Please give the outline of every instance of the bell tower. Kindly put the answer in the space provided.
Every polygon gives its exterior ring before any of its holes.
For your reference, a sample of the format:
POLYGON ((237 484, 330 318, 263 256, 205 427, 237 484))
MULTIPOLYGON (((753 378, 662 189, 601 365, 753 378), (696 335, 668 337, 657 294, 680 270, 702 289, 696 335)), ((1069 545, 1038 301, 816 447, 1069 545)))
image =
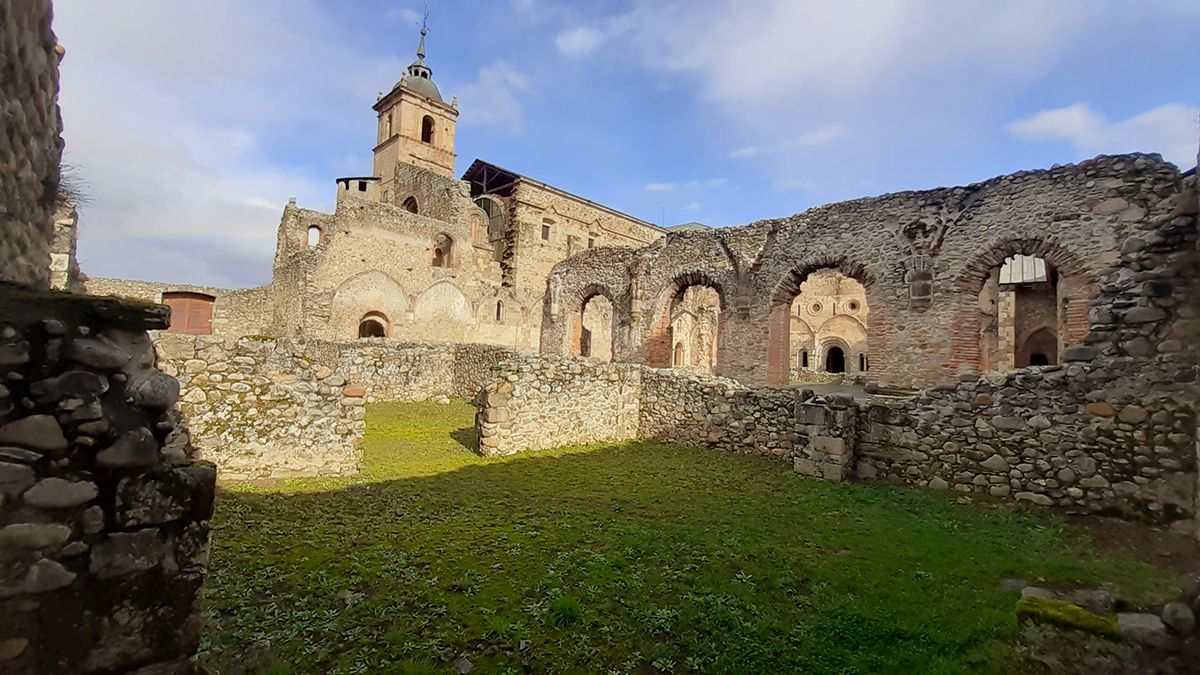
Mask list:
POLYGON ((414 165, 453 179, 455 161, 454 142, 458 112, 456 99, 447 105, 432 79, 432 71, 425 61, 427 27, 423 22, 415 60, 407 69, 404 75, 387 94, 380 97, 373 107, 378 116, 377 144, 374 149, 373 174, 380 177, 379 194, 392 193, 391 185, 395 180, 397 164, 414 165))

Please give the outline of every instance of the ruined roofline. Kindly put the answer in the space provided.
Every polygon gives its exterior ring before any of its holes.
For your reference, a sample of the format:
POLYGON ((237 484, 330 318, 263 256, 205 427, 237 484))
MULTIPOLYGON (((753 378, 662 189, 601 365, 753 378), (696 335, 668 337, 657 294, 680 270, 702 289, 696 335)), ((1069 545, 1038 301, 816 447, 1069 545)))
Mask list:
POLYGON ((561 196, 581 202, 624 219, 630 220, 664 234, 668 233, 669 230, 606 205, 593 201, 570 192, 492 163, 477 158, 472 163, 463 173, 460 179, 470 182, 468 175, 478 167, 489 167, 495 170, 513 175, 517 182, 525 182, 535 187, 541 188, 561 196))
MULTIPOLYGON (((271 283, 255 286, 230 288, 209 286, 185 282, 157 281, 144 279, 105 277, 97 277, 89 276, 85 283, 85 287, 95 284, 101 285, 112 284, 138 284, 157 287, 164 292, 191 292, 212 295, 259 290, 270 287, 271 283)), ((88 288, 87 292, 88 296, 93 293, 92 289, 88 288)))
MULTIPOLYGON (((1077 163, 1057 164, 1050 168, 1030 169, 1000 175, 965 185, 937 187, 919 190, 908 190, 891 192, 822 204, 788 215, 759 219, 743 224, 713 227, 713 232, 806 219, 830 210, 880 203, 896 199, 908 199, 933 198, 940 203, 946 195, 957 192, 970 193, 997 186, 1016 180, 1024 180, 1042 177, 1051 179, 1078 174, 1115 164, 1119 162, 1145 160, 1161 167, 1171 169, 1181 181, 1184 176, 1174 164, 1166 161, 1158 153, 1128 153, 1112 155, 1100 155, 1077 163)), ((701 232, 687 234, 707 234, 701 232)))

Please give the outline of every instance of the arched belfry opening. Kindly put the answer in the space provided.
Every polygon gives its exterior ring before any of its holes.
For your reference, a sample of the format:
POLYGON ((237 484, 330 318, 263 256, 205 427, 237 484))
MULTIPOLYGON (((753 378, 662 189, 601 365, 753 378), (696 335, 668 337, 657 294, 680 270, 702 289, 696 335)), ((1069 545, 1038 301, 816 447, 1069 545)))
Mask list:
POLYGON ((425 115, 422 119, 421 128, 421 142, 431 144, 434 142, 435 126, 435 122, 433 117, 429 115, 425 115))
POLYGON ((610 298, 599 292, 586 293, 572 322, 571 355, 604 362, 611 362, 613 358, 614 326, 614 307, 610 298))
POLYGON ((791 272, 779 286, 775 295, 769 325, 768 350, 768 382, 775 385, 824 381, 820 373, 855 373, 865 371, 868 351, 868 308, 865 285, 839 267, 815 267, 803 272, 791 272))

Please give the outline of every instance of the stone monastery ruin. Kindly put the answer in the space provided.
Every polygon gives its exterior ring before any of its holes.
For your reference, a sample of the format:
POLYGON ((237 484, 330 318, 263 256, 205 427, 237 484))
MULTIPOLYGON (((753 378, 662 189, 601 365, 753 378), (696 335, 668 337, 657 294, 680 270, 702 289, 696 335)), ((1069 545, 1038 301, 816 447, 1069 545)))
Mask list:
POLYGON ((0 11, 15 40, 0 42, 16 76, 3 81, 5 100, 21 104, 0 147, 0 425, 0 668, 52 673, 188 672, 198 638, 194 599, 205 573, 215 474, 227 479, 357 473, 366 403, 457 396, 475 401, 478 451, 495 456, 578 443, 644 438, 778 457, 803 474, 833 480, 878 480, 1151 520, 1196 533, 1200 310, 1197 177, 1151 155, 1103 156, 1077 164, 1012 174, 965 186, 861 198, 738 227, 665 229, 479 159, 454 179, 456 102, 443 100, 425 60, 424 34, 406 75, 374 105, 379 127, 372 176, 338 178, 334 213, 284 206, 270 285, 242 290, 83 277, 73 264, 75 218, 57 197, 61 143, 56 101, 58 57, 47 0, 0 0, 0 11), (821 383, 869 384, 855 395, 822 393, 821 383))

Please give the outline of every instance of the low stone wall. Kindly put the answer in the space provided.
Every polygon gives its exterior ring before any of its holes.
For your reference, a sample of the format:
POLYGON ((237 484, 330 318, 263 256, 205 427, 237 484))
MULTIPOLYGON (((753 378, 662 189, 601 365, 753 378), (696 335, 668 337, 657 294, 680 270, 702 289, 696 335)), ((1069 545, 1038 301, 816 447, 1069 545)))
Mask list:
POLYGON ((182 444, 190 440, 201 456, 220 465, 222 479, 242 480, 351 475, 359 471, 366 402, 417 401, 447 396, 473 398, 501 360, 520 356, 518 351, 487 345, 465 344, 411 343, 382 339, 336 342, 253 337, 229 338, 161 333, 155 337, 162 369, 178 378, 183 388, 180 400, 181 430, 170 442, 182 444))
POLYGON ((565 445, 626 440, 638 436, 642 366, 622 364, 602 364, 579 359, 555 357, 528 357, 501 362, 497 367, 496 380, 486 385, 478 398, 477 428, 480 453, 489 456, 511 454, 521 450, 539 450, 565 445))
POLYGON ((166 309, 51 293, 0 295, 0 672, 58 674, 148 672, 178 675, 195 672, 190 659, 198 644, 200 625, 196 597, 205 575, 215 479, 214 465, 190 459, 186 443, 166 444, 175 433, 171 409, 179 392, 177 381, 154 368, 154 348, 145 329, 166 326, 166 309))
POLYGON ((162 370, 177 377, 183 387, 179 408, 182 418, 179 442, 187 435, 201 457, 217 464, 226 480, 352 475, 358 471, 361 460, 360 443, 364 427, 365 392, 361 386, 349 385, 345 377, 310 356, 307 345, 286 340, 246 338, 227 341, 218 337, 163 334, 156 340, 162 370))
MULTIPOLYGON (((1029 368, 934 388, 899 406, 868 406, 857 444, 857 476, 959 491, 984 493, 1042 504, 1145 514, 1171 520, 1193 515, 1196 497, 1195 419, 1186 402, 1170 392, 1116 387, 1108 368, 1085 361, 1059 366, 1029 368)), ((1157 379, 1149 372, 1141 374, 1149 382, 1157 379)))

